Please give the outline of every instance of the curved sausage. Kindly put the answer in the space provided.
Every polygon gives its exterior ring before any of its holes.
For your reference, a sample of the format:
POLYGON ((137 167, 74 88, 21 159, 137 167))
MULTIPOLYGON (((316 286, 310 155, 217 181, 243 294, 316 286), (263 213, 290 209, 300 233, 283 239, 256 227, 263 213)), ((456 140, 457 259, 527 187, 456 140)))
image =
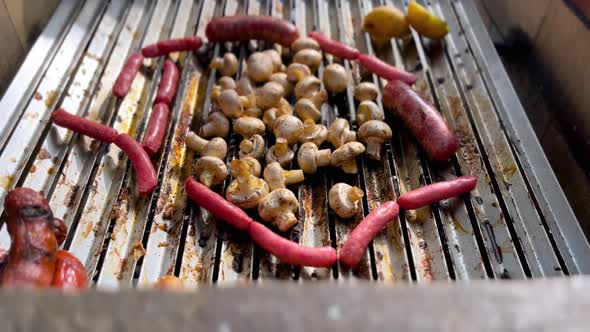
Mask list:
POLYGON ((459 147, 459 141, 454 132, 450 129, 440 113, 431 105, 425 101, 408 85, 400 81, 392 81, 387 84, 383 91, 383 102, 404 124, 412 133, 431 159, 437 161, 447 161, 452 157, 459 147))
POLYGON ((430 184, 401 195, 398 199, 399 206, 406 210, 413 209, 417 209, 432 204, 441 200, 459 196, 469 192, 475 188, 477 184, 477 177, 473 176, 463 176, 456 179, 430 184))
POLYGON ((119 98, 122 98, 126 96, 130 89, 134 79, 143 63, 144 58, 141 53, 134 53, 127 59, 113 86, 112 91, 115 96, 119 98))
POLYGON ((1 286, 7 288, 20 288, 45 287, 50 286, 55 269, 56 254, 58 246, 54 231, 54 219, 46 199, 39 193, 29 188, 20 187, 10 191, 6 197, 4 204, 7 216, 6 226, 11 239, 11 245, 0 281, 1 286))
POLYGON ((323 34, 319 32, 309 32, 308 35, 311 38, 317 41, 323 51, 334 55, 342 59, 354 60, 359 57, 360 53, 357 49, 347 45, 335 40, 329 38, 323 34))
POLYGON ((342 264, 351 268, 355 268, 361 260, 370 242, 384 226, 395 219, 399 213, 399 205, 394 201, 389 201, 384 203, 375 209, 360 222, 353 230, 341 250, 339 259, 342 264))
POLYGON ((55 271, 53 275, 53 279, 50 286, 64 290, 71 290, 87 288, 88 283, 86 270, 83 264, 72 254, 64 250, 58 250, 56 258, 55 271))
POLYGON ((358 58, 359 63, 369 71, 389 81, 396 81, 398 80, 410 85, 414 84, 417 79, 415 75, 410 73, 391 65, 384 62, 378 58, 374 56, 365 54, 361 54, 358 58))
POLYGON ((103 142, 109 143, 113 143, 118 134, 117 130, 110 127, 84 118, 70 113, 61 108, 60 108, 51 114, 51 121, 58 126, 62 127, 103 142))
POLYGON ((163 72, 155 100, 154 104, 160 103, 171 104, 176 94, 180 75, 179 71, 176 65, 170 60, 165 60, 163 68, 163 72))
POLYGON ((226 16, 213 18, 206 28, 206 35, 210 42, 218 43, 219 42, 234 41, 263 40, 280 44, 287 47, 290 46, 293 41, 299 37, 299 33, 296 27, 287 21, 278 18, 267 16, 236 15, 234 16, 226 16))
POLYGON ((126 153, 134 168, 136 175, 138 191, 141 195, 146 195, 151 193, 157 185, 157 175, 149 157, 143 148, 137 141, 127 134, 119 134, 114 143, 126 153))
POLYGON ((265 226, 257 222, 252 222, 249 228, 249 232, 254 242, 268 252, 279 258, 282 262, 293 265, 319 267, 331 267, 337 260, 337 254, 335 249, 329 246, 317 248, 313 248, 305 247, 282 237, 269 229, 265 226))
POLYGON ((157 153, 162 145, 168 124, 169 118, 169 109, 167 105, 163 103, 157 103, 154 107, 149 120, 146 132, 143 139, 142 145, 147 154, 151 157, 157 153))
POLYGON ((147 58, 157 57, 171 53, 176 52, 198 50, 202 46, 202 42, 201 37, 195 36, 181 38, 165 40, 149 45, 145 47, 141 50, 142 55, 147 58))

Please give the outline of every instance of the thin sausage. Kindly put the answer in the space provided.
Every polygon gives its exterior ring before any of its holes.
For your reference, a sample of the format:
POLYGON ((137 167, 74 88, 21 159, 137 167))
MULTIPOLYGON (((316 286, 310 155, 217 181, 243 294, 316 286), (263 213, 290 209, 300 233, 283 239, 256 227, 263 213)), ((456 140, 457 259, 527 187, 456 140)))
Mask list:
POLYGON ((249 228, 249 232, 254 242, 267 251, 280 259, 282 262, 293 265, 319 267, 330 267, 337 261, 337 254, 335 249, 329 246, 316 248, 305 247, 282 237, 258 222, 252 222, 249 228))
POLYGON ((359 63, 369 71, 389 81, 396 81, 398 80, 410 85, 414 84, 417 79, 415 75, 410 73, 391 65, 386 63, 374 56, 365 54, 361 54, 358 58, 359 63))
POLYGON ((147 58, 157 57, 171 53, 176 52, 187 51, 191 51, 198 50, 202 46, 202 42, 201 37, 195 36, 181 38, 165 40, 149 45, 145 47, 141 50, 142 55, 147 58))
POLYGON ((51 113, 51 120, 57 125, 71 130, 94 139, 108 143, 113 143, 118 134, 117 130, 110 127, 84 118, 70 113, 61 108, 51 113))
POLYGON ((217 218, 224 221, 235 228, 241 230, 247 230, 253 221, 243 210, 228 201, 224 198, 207 187, 198 182, 192 178, 187 179, 185 186, 187 195, 193 202, 207 210, 217 218))
POLYGON ((431 159, 437 161, 447 161, 452 157, 459 147, 459 141, 455 134, 449 127, 439 112, 431 105, 424 100, 408 85, 400 81, 392 81, 387 84, 383 91, 383 102, 395 115, 401 119, 404 124, 413 134, 419 143, 431 159))
POLYGON ((122 98, 126 96, 130 89, 134 79, 143 63, 144 58, 141 53, 134 53, 127 59, 113 86, 112 91, 115 96, 119 98, 122 98))
POLYGON ((83 289, 87 288, 88 283, 86 270, 83 264, 72 254, 64 250, 59 250, 57 254, 55 270, 51 286, 63 290, 70 290, 83 289))
POLYGON ((151 193, 157 185, 157 176, 149 156, 138 142, 130 136, 126 134, 119 134, 114 143, 126 153, 134 168, 136 176, 138 188, 138 192, 142 195, 146 195, 151 193))
POLYGON ((375 209, 368 215, 354 228, 341 250, 339 259, 342 264, 351 268, 356 267, 361 260, 370 242, 384 226, 395 219, 399 213, 399 205, 394 201, 388 201, 375 209))
POLYGON ((54 274, 57 249, 58 245, 54 231, 54 219, 46 199, 39 193, 31 189, 19 187, 9 192, 5 200, 4 204, 7 215, 6 223, 8 232, 11 238, 11 246, 0 279, 0 286, 7 288, 21 288, 44 287, 50 286, 54 274))
POLYGON ((403 194, 398 198, 398 202, 401 208, 408 210, 420 208, 432 204, 441 200, 459 196, 469 192, 475 188, 477 184, 477 177, 473 176, 463 176, 455 179, 431 184, 403 194))
POLYGON ((170 106, 176 94, 180 75, 179 71, 176 65, 170 60, 166 60, 164 63, 162 76, 154 103, 155 104, 160 103, 164 103, 170 106))
POLYGON ((169 109, 167 105, 163 103, 158 103, 153 108, 148 124, 146 132, 144 136, 142 145, 147 154, 151 157, 157 153, 162 145, 168 124, 169 118, 169 109))
POLYGON ((357 49, 335 40, 329 38, 323 34, 319 32, 311 32, 307 35, 311 38, 317 41, 323 51, 334 55, 342 59, 354 60, 359 57, 360 53, 357 49))
POLYGON ((242 41, 253 40, 263 40, 280 44, 287 47, 300 36, 296 27, 287 21, 278 18, 267 16, 236 15, 234 16, 215 17, 206 27, 206 35, 210 42, 242 41))

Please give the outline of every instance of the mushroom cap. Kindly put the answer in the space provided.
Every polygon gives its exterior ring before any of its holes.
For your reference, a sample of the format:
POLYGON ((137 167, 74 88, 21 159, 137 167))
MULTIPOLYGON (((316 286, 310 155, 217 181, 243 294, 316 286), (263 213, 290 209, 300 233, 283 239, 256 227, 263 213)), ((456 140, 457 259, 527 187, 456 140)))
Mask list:
POLYGON ((217 85, 221 87, 221 90, 231 89, 235 90, 236 88, 236 83, 234 79, 232 77, 228 76, 223 76, 219 78, 217 82, 217 85))
POLYGON ((373 101, 369 100, 365 100, 359 104, 357 111, 357 119, 359 124, 361 125, 366 122, 370 120, 381 120, 383 121, 385 117, 382 109, 373 101))
POLYGON ((260 88, 256 89, 256 105, 260 108, 264 110, 274 107, 278 105, 279 101, 284 95, 285 91, 283 87, 279 82, 269 81, 260 88))
POLYGON ((276 139, 276 144, 270 147, 266 155, 266 160, 267 164, 274 162, 278 162, 282 167, 287 167, 294 157, 295 153, 292 149, 286 146, 284 153, 280 153, 280 145, 287 143, 285 138, 280 137, 276 139))
POLYGON ((309 119, 304 122, 304 129, 300 137, 300 143, 313 142, 316 146, 321 146, 328 136, 328 129, 324 125, 312 123, 312 120, 309 119))
POLYGON ((247 73, 250 79, 254 81, 259 83, 268 81, 274 70, 274 66, 272 58, 268 54, 261 52, 255 52, 250 55, 247 61, 247 73))
POLYGON ((221 67, 218 69, 221 74, 225 76, 233 76, 237 73, 238 69, 238 60, 236 56, 231 52, 227 52, 223 55, 221 67))
POLYGON ((308 142, 301 145, 298 152, 297 157, 297 161, 299 166, 303 171, 304 173, 311 174, 315 173, 317 169, 316 156, 319 150, 316 144, 308 142))
POLYGON ((345 91, 348 85, 348 73, 342 65, 334 63, 327 66, 324 70, 322 80, 327 90, 333 93, 339 93, 345 91))
POLYGON ((306 64, 309 68, 313 70, 317 69, 320 65, 322 61, 322 53, 317 50, 308 48, 297 51, 293 57, 293 62, 306 64))
POLYGON ((273 72, 279 72, 283 63, 280 55, 277 50, 273 49, 268 49, 262 52, 270 57, 273 65, 273 72))
POLYGON ((222 183, 225 179, 228 173, 227 167, 224 162, 220 159, 216 157, 209 156, 205 156, 198 159, 196 164, 195 169, 196 176, 198 176, 200 182, 209 187, 213 185, 217 185, 222 183))
POLYGON ((273 73, 270 78, 270 82, 275 82, 279 84, 283 87, 284 92, 284 96, 289 96, 291 93, 293 89, 293 85, 291 84, 287 78, 287 74, 283 72, 276 72, 278 73, 273 73))
POLYGON ((352 190, 354 190, 353 187, 345 183, 336 183, 329 191, 329 195, 328 199, 330 207, 336 214, 342 218, 350 218, 354 216, 359 211, 361 202, 360 200, 354 201, 350 199, 349 192, 352 190))
POLYGON ((235 120, 234 125, 234 131, 244 137, 247 138, 251 137, 256 134, 260 135, 264 133, 266 128, 262 120, 258 119, 259 118, 243 116, 235 120))
POLYGON ((336 166, 340 166, 344 163, 352 159, 361 154, 365 151, 365 147, 362 143, 358 142, 348 142, 343 145, 339 148, 332 152, 330 162, 331 160, 331 165, 336 166))
POLYGON ((301 98, 296 102, 295 107, 295 111, 296 113, 302 121, 309 119, 313 120, 314 122, 318 121, 321 117, 321 112, 316 106, 313 101, 307 98, 301 98))
POLYGON ((236 84, 236 93, 237 91, 240 96, 246 96, 254 94, 254 88, 252 83, 250 79, 246 76, 242 76, 238 81, 236 84))
POLYGON ((295 86, 294 90, 296 98, 297 99, 305 98, 309 98, 319 91, 320 91, 321 87, 321 81, 316 76, 309 75, 298 82, 295 86))
POLYGON ((379 93, 377 86, 373 83, 369 82, 361 82, 355 87, 354 92, 354 98, 360 102, 367 100, 375 100, 377 97, 379 93))
POLYGON ((285 187, 283 178, 283 174, 284 170, 278 162, 270 162, 265 168, 263 174, 264 179, 267 183, 273 190, 277 188, 283 188, 285 187))
POLYGON ((333 146, 337 148, 348 142, 356 140, 356 133, 350 130, 350 126, 347 120, 342 118, 338 118, 333 121, 328 130, 328 139, 333 146))
POLYGON ((294 116, 290 115, 283 115, 275 120, 273 130, 275 137, 279 138, 281 137, 286 139, 288 144, 294 144, 298 142, 299 138, 303 131, 303 124, 300 119, 294 116))
POLYGON ((226 195, 226 199, 242 209, 248 209, 257 207, 260 200, 269 193, 269 189, 268 185, 265 181, 251 175, 249 179, 251 185, 250 189, 246 192, 240 191, 240 185, 237 179, 231 182, 227 189, 226 195))
POLYGON ((302 36, 297 39, 292 43, 290 47, 292 52, 296 53, 304 49, 308 49, 321 50, 320 46, 318 42, 312 38, 306 37, 307 36, 302 36))
POLYGON ((217 111, 210 114, 207 119, 206 123, 200 128, 199 132, 199 136, 206 138, 215 136, 222 137, 227 137, 229 130, 229 121, 222 112, 217 111))
POLYGON ((216 157, 220 159, 224 159, 227 155, 227 145, 226 141, 222 138, 218 137, 213 137, 207 144, 201 153, 202 156, 207 156, 216 157))
POLYGON ((248 156, 243 156, 245 157, 240 157, 240 160, 246 163, 248 166, 250 174, 251 174, 256 177, 260 177, 262 171, 260 162, 256 159, 252 157, 248 156))
POLYGON ((294 214, 298 211, 299 205, 297 198, 290 190, 283 188, 279 188, 274 190, 259 201, 258 210, 260 216, 264 221, 273 222, 278 226, 281 231, 285 231, 294 225, 297 221, 294 214))
POLYGON ((264 156, 265 148, 265 143, 264 139, 261 135, 255 134, 249 138, 244 140, 240 143, 240 147, 239 156, 241 160, 244 157, 251 157, 256 159, 260 159, 264 156), (246 146, 250 147, 252 151, 246 151, 246 146), (244 141, 250 142, 248 143, 244 141))
POLYGON ((392 131, 389 125, 382 121, 378 120, 369 120, 360 126, 358 132, 358 136, 360 141, 366 144, 369 138, 375 141, 383 142, 392 138, 392 131))
POLYGON ((296 83, 311 75, 311 69, 306 65, 302 63, 292 62, 287 68, 287 72, 286 70, 288 80, 293 83, 296 83))
POLYGON ((234 90, 228 89, 220 92, 219 98, 219 107, 225 116, 233 118, 237 118, 243 113, 243 108, 241 100, 239 94, 234 90))

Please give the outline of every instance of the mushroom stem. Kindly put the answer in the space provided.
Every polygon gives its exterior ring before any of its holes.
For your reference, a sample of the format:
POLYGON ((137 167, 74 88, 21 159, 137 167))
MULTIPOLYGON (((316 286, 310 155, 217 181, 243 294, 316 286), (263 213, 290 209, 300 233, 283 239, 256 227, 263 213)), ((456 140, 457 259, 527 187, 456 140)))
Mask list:
POLYGON ((327 166, 330 164, 331 150, 329 149, 325 149, 321 150, 318 150, 316 156, 316 162, 318 167, 322 167, 327 166))
POLYGON ((214 176, 212 173, 212 172, 206 170, 200 175, 199 179, 201 183, 210 188, 213 182, 214 176))
POLYGON ((294 213, 290 211, 288 211, 288 212, 280 214, 276 217, 275 222, 280 231, 284 232, 288 230, 297 223, 297 219, 294 213))
POLYGON ((364 192, 359 188, 355 186, 348 191, 348 195, 349 199, 353 202, 356 202, 360 200, 364 196, 364 192))
POLYGON ((304 174, 302 170, 290 170, 288 171, 284 171, 283 174, 285 184, 288 185, 301 182, 304 180, 304 174))
POLYGON ((247 154, 251 153, 253 150, 253 145, 252 141, 245 139, 240 143, 239 148, 240 150, 247 154))
POLYGON ((356 159, 352 158, 344 162, 341 167, 344 172, 350 174, 352 174, 357 173, 358 168, 357 167, 356 159))
POLYGON ((281 156, 287 154, 289 151, 289 147, 285 138, 277 138, 275 146, 275 154, 279 156, 281 156))
POLYGON ((366 144, 366 151, 370 159, 377 160, 381 160, 381 146, 382 142, 378 139, 376 139, 368 138, 366 144))
POLYGON ((303 124, 303 134, 306 135, 310 135, 314 132, 316 124, 312 119, 306 119, 303 124))
POLYGON ((199 136, 192 131, 190 131, 187 135, 186 139, 186 143, 190 149, 191 149, 200 153, 201 153, 209 141, 199 136))

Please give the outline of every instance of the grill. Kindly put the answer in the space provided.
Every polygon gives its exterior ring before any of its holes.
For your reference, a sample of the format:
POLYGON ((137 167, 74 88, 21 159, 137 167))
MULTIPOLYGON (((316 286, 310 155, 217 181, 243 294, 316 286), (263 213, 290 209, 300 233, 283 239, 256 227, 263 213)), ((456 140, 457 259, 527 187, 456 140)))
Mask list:
MULTIPOLYGON (((147 287, 165 274, 176 274, 190 286, 213 283, 224 284, 279 279, 295 281, 369 279, 385 282, 417 282, 505 278, 518 279, 590 273, 590 248, 545 157, 472 1, 444 0, 430 1, 424 5, 448 22, 452 30, 442 44, 422 39, 413 31, 412 37, 375 50, 368 36, 360 31, 362 17, 375 6, 390 4, 403 8, 402 0, 324 0, 304 1, 252 0, 246 1, 138 0, 130 1, 66 0, 62 2, 2 100, 0 179, 0 199, 14 186, 26 186, 45 193, 56 217, 63 219, 70 229, 64 246, 84 262, 97 288, 108 289, 132 286, 147 287), (431 164, 405 129, 392 118, 393 139, 385 145, 382 161, 359 159, 359 174, 347 175, 331 169, 321 170, 300 185, 292 187, 300 202, 299 223, 285 236, 306 246, 331 245, 339 249, 354 226, 377 205, 419 186, 465 174, 477 175, 480 181, 469 197, 452 199, 412 213, 404 212, 375 238, 360 266, 354 270, 293 267, 282 263, 253 244, 248 236, 225 227, 200 207, 187 202, 183 181, 192 174, 196 157, 183 143, 189 129, 197 130, 212 109, 209 94, 217 73, 207 68, 210 58, 232 49, 243 64, 249 52, 273 46, 253 41, 241 44, 213 45, 199 53, 172 55, 183 72, 164 148, 153 160, 159 175, 159 186, 149 198, 137 195, 134 176, 127 159, 116 146, 103 145, 47 123, 50 113, 58 107, 101 122, 140 139, 144 131, 161 74, 162 60, 150 60, 150 66, 138 74, 128 96, 120 102, 110 95, 112 85, 128 54, 158 40, 196 34, 204 36, 205 25, 215 16, 241 13, 278 16, 294 22, 302 34, 317 30, 414 73, 419 77, 416 89, 437 106, 461 139, 461 147, 450 163, 431 164), (365 192, 362 212, 352 220, 341 220, 327 208, 327 191, 336 181, 360 186, 365 192)), ((383 86, 386 82, 361 70, 356 62, 343 61, 353 80, 343 95, 332 96, 322 109, 322 123, 328 125, 337 117, 347 118, 356 129, 353 84, 367 80, 383 86)), ((228 162, 237 155, 238 136, 230 134, 228 162)), ((3 224, 0 234, 0 247, 8 247, 10 240, 3 224)), ((337 60, 326 54, 318 76, 327 64, 337 60)))

